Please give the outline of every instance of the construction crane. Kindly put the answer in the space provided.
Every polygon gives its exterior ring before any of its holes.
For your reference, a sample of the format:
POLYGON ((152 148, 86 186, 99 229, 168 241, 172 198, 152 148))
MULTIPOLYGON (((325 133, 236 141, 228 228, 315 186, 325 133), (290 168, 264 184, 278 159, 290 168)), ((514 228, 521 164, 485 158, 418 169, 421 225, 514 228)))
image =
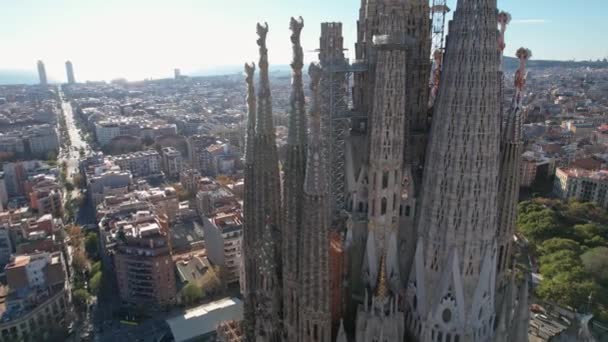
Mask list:
POLYGON ((450 12, 450 8, 446 5, 446 0, 431 0, 432 2, 430 10, 431 18, 432 53, 433 61, 433 65, 429 81, 430 94, 429 99, 429 108, 433 107, 439 87, 440 77, 442 66, 443 55, 445 47, 445 29, 446 15, 450 12))

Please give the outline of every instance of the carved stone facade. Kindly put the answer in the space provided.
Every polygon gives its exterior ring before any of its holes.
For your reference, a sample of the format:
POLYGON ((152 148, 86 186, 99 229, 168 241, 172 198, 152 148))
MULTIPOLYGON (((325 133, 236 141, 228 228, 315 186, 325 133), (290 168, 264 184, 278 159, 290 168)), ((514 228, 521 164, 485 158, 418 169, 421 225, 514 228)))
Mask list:
POLYGON ((459 2, 450 26, 438 97, 435 105, 423 179, 421 203, 419 207, 418 228, 419 240, 408 287, 408 326, 411 337, 421 341, 441 341, 445 339, 467 341, 492 341, 494 333, 495 304, 497 205, 501 120, 500 109, 500 54, 497 48, 498 37, 496 0, 470 0, 459 2))
POLYGON ((498 12, 495 0, 459 0, 451 25, 444 57, 437 55, 439 70, 433 71, 438 89, 429 89, 428 80, 431 72, 429 6, 426 0, 362 0, 355 53, 357 60, 350 63, 344 57, 341 23, 322 23, 318 64, 310 66, 311 100, 307 124, 303 86, 303 49, 299 42, 304 20, 292 18, 290 26, 293 52, 291 105, 281 198, 268 75, 268 57, 265 42, 268 27, 259 25, 260 77, 257 104, 253 86, 253 67, 246 67, 249 115, 245 166, 245 229, 244 236, 245 294, 245 341, 345 342, 440 341, 520 341, 527 335, 527 283, 515 284, 511 262, 521 148, 521 110, 527 49, 517 53, 522 62, 516 78, 516 94, 505 121, 502 114, 502 54, 507 14, 498 12), (332 322, 330 274, 330 233, 344 237, 345 259, 343 319, 332 322), (348 98, 349 75, 353 75, 352 107, 348 98), (434 94, 430 116, 429 94, 434 94))

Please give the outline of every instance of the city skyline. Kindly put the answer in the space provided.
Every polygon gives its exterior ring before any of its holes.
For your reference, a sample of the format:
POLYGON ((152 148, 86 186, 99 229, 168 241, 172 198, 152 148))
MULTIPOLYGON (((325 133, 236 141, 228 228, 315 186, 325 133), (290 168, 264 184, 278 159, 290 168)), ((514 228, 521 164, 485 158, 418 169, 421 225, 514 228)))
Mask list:
MULTIPOLYGON (((289 30, 284 18, 294 15, 301 15, 307 18, 307 30, 302 36, 305 64, 315 59, 321 21, 341 21, 344 25, 346 56, 353 59, 358 1, 341 0, 326 4, 319 0, 305 1, 297 0, 287 5, 276 0, 264 1, 231 0, 220 3, 179 0, 170 2, 133 0, 104 2, 93 0, 86 3, 64 0, 52 2, 31 0, 13 4, 0 14, 0 19, 4 24, 0 34, 6 53, 0 65, 0 70, 21 71, 35 74, 36 60, 44 61, 50 81, 65 82, 65 61, 71 60, 80 80, 107 80, 123 77, 130 80, 171 77, 173 68, 180 68, 183 74, 203 73, 213 69, 234 73, 244 60, 255 60, 256 45, 250 43, 253 38, 252 29, 257 21, 267 21, 274 33, 269 36, 270 60, 273 65, 286 65, 289 61, 289 30), (14 27, 21 28, 15 32, 14 27)), ((608 49, 600 44, 602 32, 608 31, 608 23, 600 21, 601 9, 608 5, 599 0, 591 0, 584 6, 569 6, 563 1, 540 0, 532 3, 521 0, 499 1, 499 8, 511 12, 513 20, 506 34, 506 56, 514 56, 516 49, 524 45, 534 51, 535 59, 576 60, 600 59, 608 56, 608 49)), ((448 4, 453 10, 457 0, 448 0, 448 4)))

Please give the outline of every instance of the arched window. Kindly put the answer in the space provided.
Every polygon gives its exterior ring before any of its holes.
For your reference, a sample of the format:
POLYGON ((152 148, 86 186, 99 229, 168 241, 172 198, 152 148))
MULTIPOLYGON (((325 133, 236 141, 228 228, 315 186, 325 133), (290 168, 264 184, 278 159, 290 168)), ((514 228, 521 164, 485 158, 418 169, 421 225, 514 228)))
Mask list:
POLYGON ((387 206, 387 200, 384 196, 381 200, 381 215, 385 215, 386 214, 387 206))
POLYGON ((389 173, 386 171, 383 172, 382 181, 382 188, 384 189, 388 188, 389 173))

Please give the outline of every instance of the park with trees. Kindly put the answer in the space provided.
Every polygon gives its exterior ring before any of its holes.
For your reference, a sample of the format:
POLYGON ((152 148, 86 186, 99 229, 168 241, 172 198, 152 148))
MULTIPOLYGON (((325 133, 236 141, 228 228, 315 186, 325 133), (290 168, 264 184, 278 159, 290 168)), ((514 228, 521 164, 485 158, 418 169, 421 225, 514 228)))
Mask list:
POLYGON ((592 312, 599 321, 608 322, 608 212, 595 204, 572 201, 565 202, 557 199, 537 198, 519 203, 517 224, 519 232, 525 236, 528 241, 534 267, 543 277, 535 293, 540 299, 571 308, 580 312, 592 312))

